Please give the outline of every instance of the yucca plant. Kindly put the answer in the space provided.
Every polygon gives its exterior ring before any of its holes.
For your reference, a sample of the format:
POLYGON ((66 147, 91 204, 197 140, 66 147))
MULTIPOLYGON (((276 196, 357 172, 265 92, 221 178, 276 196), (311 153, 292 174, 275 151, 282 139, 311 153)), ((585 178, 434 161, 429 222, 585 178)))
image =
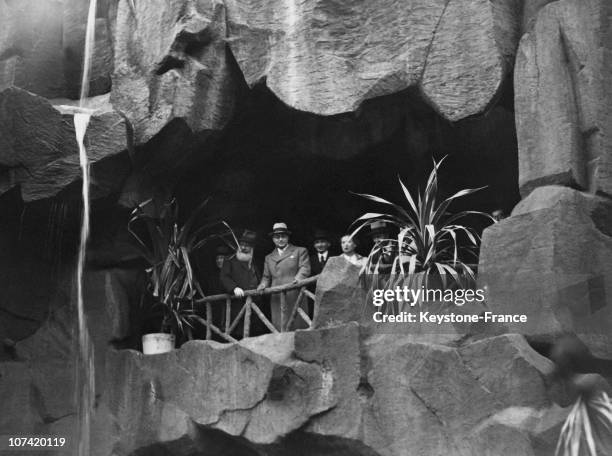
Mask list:
POLYGON ((438 162, 435 161, 424 191, 414 198, 398 175, 399 182, 405 198, 405 205, 399 205, 375 195, 355 193, 368 200, 389 207, 391 211, 364 214, 352 223, 353 236, 376 221, 381 221, 396 228, 398 232, 396 237, 383 240, 373 247, 362 270, 366 274, 380 274, 384 253, 392 258, 390 280, 407 275, 411 277, 420 272, 426 286, 430 274, 436 274, 441 278, 443 287, 455 284, 463 288, 472 286, 475 281, 474 265, 477 261, 477 252, 480 242, 480 237, 472 228, 459 224, 459 220, 469 215, 480 215, 495 221, 490 215, 477 211, 464 211, 454 214, 448 214, 448 208, 453 201, 476 192, 484 188, 464 189, 443 200, 438 201, 438 171, 446 156, 438 162), (461 245, 462 238, 468 245, 461 245), (469 259, 475 260, 470 264, 469 259))
POLYGON ((153 202, 149 199, 135 207, 128 223, 128 230, 134 238, 141 255, 148 265, 146 269, 147 277, 147 292, 152 299, 154 308, 161 308, 162 314, 161 332, 172 332, 177 338, 182 337, 188 340, 193 339, 193 330, 198 323, 203 323, 203 319, 196 313, 195 304, 196 300, 205 296, 192 268, 191 255, 211 240, 220 238, 234 249, 238 244, 235 235, 227 223, 223 221, 212 221, 196 227, 196 221, 209 200, 203 201, 182 225, 178 222, 178 206, 175 199, 166 203, 153 215, 148 214, 146 208, 153 202), (142 228, 137 232, 137 224, 142 228))
POLYGON ((574 404, 562 428, 554 456, 601 456, 609 454, 610 444, 612 437, 612 402, 606 392, 602 391, 594 395, 581 394, 574 404), (608 443, 604 444, 604 438, 608 443))

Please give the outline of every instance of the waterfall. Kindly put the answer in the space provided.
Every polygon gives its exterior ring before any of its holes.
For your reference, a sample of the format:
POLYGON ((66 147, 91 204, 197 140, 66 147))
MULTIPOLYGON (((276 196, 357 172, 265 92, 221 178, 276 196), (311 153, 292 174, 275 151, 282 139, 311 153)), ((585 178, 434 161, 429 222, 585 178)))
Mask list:
POLYGON ((83 293, 83 275, 85 263, 86 249, 89 232, 90 206, 89 195, 89 163, 85 146, 85 134, 92 113, 84 108, 85 100, 89 92, 89 82, 92 57, 95 39, 96 0, 90 0, 88 13, 83 62, 83 73, 79 101, 79 111, 74 116, 74 124, 79 153, 79 160, 82 173, 82 188, 83 212, 77 268, 77 294, 78 342, 77 359, 75 365, 75 383, 77 415, 78 422, 77 427, 78 445, 75 452, 79 456, 88 456, 90 452, 90 436, 91 416, 94 403, 95 387, 94 354, 90 339, 84 310, 83 293))

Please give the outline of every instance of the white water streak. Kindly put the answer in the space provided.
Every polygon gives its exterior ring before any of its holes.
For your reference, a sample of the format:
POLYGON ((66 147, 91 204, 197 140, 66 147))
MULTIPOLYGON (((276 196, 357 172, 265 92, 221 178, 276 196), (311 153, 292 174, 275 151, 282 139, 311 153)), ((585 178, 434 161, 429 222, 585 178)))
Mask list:
MULTIPOLYGON (((79 456, 90 456, 90 438, 91 416, 94 404, 95 386, 94 355, 90 339, 84 310, 83 287, 83 278, 90 221, 90 207, 89 192, 90 182, 89 163, 85 146, 85 135, 91 116, 90 112, 79 112, 74 115, 74 123, 79 152, 79 160, 82 173, 82 187, 83 213, 77 269, 78 348, 75 369, 76 401, 78 413, 78 445, 75 452, 79 456)), ((79 108, 83 109, 85 101, 89 92, 89 82, 95 39, 95 25, 97 4, 97 0, 90 0, 85 41, 83 72, 79 102, 79 108)))

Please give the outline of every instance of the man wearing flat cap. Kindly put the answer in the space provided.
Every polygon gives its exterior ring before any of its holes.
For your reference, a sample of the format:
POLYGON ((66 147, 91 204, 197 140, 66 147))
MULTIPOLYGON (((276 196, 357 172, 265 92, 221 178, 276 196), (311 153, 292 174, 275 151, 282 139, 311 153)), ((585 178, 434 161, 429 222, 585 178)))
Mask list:
MULTIPOLYGON (((285 223, 280 222, 274 224, 270 235, 275 246, 274 250, 265 257, 263 277, 258 289, 277 286, 300 281, 308 277, 311 269, 307 248, 295 246, 289 243, 289 237, 291 233, 285 223)), ((283 329, 281 319, 281 303, 280 294, 273 294, 270 301, 272 321, 273 325, 279 330, 283 329)), ((299 294, 298 289, 287 292, 286 297, 286 308, 284 312, 284 319, 289 318, 289 313, 299 294)), ((303 299, 301 307, 306 311, 308 307, 303 299)), ((294 322, 301 321, 298 316, 294 322)), ((297 324, 301 327, 306 326, 297 324)))
MULTIPOLYGON (((255 232, 245 229, 239 239, 239 245, 234 255, 224 261, 220 276, 222 284, 226 292, 240 298, 244 297, 244 291, 254 289, 258 286, 261 276, 253 261, 253 252, 257 237, 255 232)), ((231 306, 231 319, 233 320, 239 313, 244 303, 244 299, 233 299, 231 306)), ((232 335, 238 336, 242 336, 242 325, 238 325, 232 335)))

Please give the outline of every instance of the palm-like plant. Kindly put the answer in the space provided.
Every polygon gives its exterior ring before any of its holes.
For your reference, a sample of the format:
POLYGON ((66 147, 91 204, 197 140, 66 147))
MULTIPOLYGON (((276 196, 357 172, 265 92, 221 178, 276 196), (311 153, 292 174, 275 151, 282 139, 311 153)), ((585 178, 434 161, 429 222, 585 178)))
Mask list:
POLYGON ((605 392, 601 391, 596 394, 579 396, 573 406, 562 428, 554 456, 594 456, 603 455, 606 450, 599 447, 606 447, 602 439, 610 440, 612 432, 612 402, 605 392))
POLYGON ((482 215, 494 221, 488 214, 477 211, 464 211, 454 214, 448 214, 448 208, 454 200, 471 194, 484 188, 464 189, 441 201, 438 201, 438 170, 444 159, 435 162, 424 191, 415 200, 399 177, 398 178, 407 204, 403 206, 391 202, 375 195, 357 193, 357 195, 377 203, 390 207, 392 212, 366 213, 352 223, 353 236, 376 221, 381 221, 396 227, 398 231, 397 237, 383 240, 373 247, 362 270, 363 273, 376 274, 380 272, 384 254, 392 258, 390 277, 423 272, 426 284, 429 274, 440 274, 444 288, 448 285, 447 276, 452 277, 452 282, 462 287, 471 286, 475 280, 474 265, 465 261, 467 257, 477 258, 477 251, 480 241, 479 235, 471 228, 457 223, 461 219, 469 215, 482 215), (460 245, 461 235, 466 238, 468 246, 460 245))
POLYGON ((128 223, 128 229, 134 238, 142 257, 148 264, 146 271, 148 280, 147 291, 153 299, 155 308, 160 307, 163 315, 161 327, 162 332, 170 332, 177 336, 184 336, 189 340, 193 338, 193 330, 196 323, 204 323, 203 319, 196 313, 195 301, 205 295, 194 273, 191 260, 192 253, 204 246, 209 241, 220 238, 234 248, 238 244, 235 236, 228 224, 223 221, 208 222, 196 228, 195 224, 199 215, 210 199, 200 204, 183 225, 178 223, 178 207, 175 198, 161 207, 155 216, 148 215, 145 209, 153 200, 148 200, 135 207, 128 223), (144 235, 135 231, 137 221, 144 227, 144 235))

